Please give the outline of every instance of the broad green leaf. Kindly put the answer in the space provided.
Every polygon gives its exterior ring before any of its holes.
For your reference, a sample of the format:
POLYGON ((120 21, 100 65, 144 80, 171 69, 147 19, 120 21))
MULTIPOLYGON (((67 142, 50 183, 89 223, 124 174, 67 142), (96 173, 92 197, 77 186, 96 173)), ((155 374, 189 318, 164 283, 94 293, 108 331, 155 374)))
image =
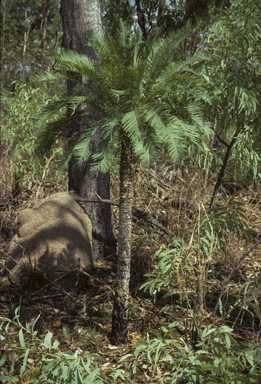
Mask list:
POLYGON ((22 327, 19 332, 19 340, 21 347, 25 348, 26 347, 24 339, 22 327))
POLYGON ((216 328, 212 328, 212 326, 208 327, 206 327, 202 333, 201 337, 204 338, 208 336, 210 334, 216 331, 216 328))
POLYGON ((230 379, 230 380, 235 382, 236 383, 246 383, 250 384, 251 382, 247 377, 236 375, 237 376, 232 376, 230 379))
POLYGON ((45 347, 46 348, 50 350, 51 348, 51 341, 53 334, 52 332, 48 332, 46 336, 45 337, 43 344, 45 347))
POLYGON ((88 375, 88 376, 84 378, 84 383, 82 384, 90 384, 94 382, 94 380, 98 380, 96 378, 96 376, 100 374, 100 369, 98 368, 94 370, 88 375))
POLYGON ((1 358, 0 361, 0 368, 4 366, 7 356, 8 356, 7 353, 4 353, 1 358))

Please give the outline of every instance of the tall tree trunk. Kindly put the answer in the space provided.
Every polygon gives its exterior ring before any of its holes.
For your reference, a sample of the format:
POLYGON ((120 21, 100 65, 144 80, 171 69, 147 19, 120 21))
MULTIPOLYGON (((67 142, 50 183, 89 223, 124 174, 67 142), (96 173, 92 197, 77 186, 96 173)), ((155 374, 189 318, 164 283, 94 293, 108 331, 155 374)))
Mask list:
POLYGON ((163 19, 165 12, 165 0, 159 0, 158 9, 157 25, 158 25, 161 32, 162 32, 163 23, 163 19))
POLYGON ((148 37, 148 34, 146 28, 146 22, 144 13, 141 7, 140 0, 135 0, 136 10, 138 19, 138 23, 141 29, 143 34, 143 37, 146 41, 148 37))
POLYGON ((126 136, 122 139, 120 170, 120 200, 119 223, 118 245, 117 266, 117 271, 113 313, 112 322, 112 341, 114 345, 127 344, 129 292, 130 271, 131 253, 131 222, 132 212, 133 190, 134 173, 132 165, 132 155, 130 141, 126 136))
MULTIPOLYGON (((83 41, 87 34, 91 32, 98 34, 103 34, 101 18, 100 0, 61 0, 61 12, 63 28, 63 42, 64 48, 76 52, 87 55, 90 59, 97 60, 94 50, 90 47, 83 45, 83 41)), ((93 256, 94 260, 101 259, 105 256, 116 252, 116 240, 114 230, 114 224, 112 208, 109 204, 102 204, 89 203, 86 208, 91 218, 93 229, 92 236, 93 256)), ((73 190, 82 198, 97 199, 97 194, 103 199, 111 199, 110 182, 110 172, 104 174, 100 172, 97 177, 90 174, 90 161, 79 164, 74 158, 69 165, 69 190, 73 190)), ((99 141, 102 136, 102 132, 98 132, 94 140, 92 149, 95 154, 99 141)), ((67 85, 68 90, 72 89, 76 84, 71 80, 67 85)), ((85 127, 75 127, 75 130, 83 130, 85 127)))
POLYGON ((158 11, 158 18, 160 18, 164 16, 165 0, 159 0, 158 11))
POLYGON ((26 28, 27 24, 27 9, 25 12, 25 18, 24 35, 24 40, 22 56, 22 82, 24 82, 25 78, 25 58, 27 43, 29 37, 30 25, 29 23, 28 29, 26 28))
MULTIPOLYGON (((47 18, 49 11, 49 0, 43 0, 42 3, 42 18, 40 27, 40 31, 41 49, 41 73, 45 72, 44 71, 44 48, 45 44, 46 30, 47 18)), ((39 89, 41 89, 41 85, 42 83, 40 81, 39 85, 39 89)))

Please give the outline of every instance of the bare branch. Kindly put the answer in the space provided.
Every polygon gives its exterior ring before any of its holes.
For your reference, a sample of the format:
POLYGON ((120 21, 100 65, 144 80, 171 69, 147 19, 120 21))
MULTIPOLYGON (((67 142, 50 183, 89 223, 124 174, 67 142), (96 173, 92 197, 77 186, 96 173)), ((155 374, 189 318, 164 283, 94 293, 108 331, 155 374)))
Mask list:
MULTIPOLYGON (((132 212, 133 216, 148 222, 148 223, 153 225, 157 227, 163 231, 167 234, 172 238, 176 235, 170 231, 155 220, 146 216, 140 211, 137 208, 133 207, 134 211, 132 212)), ((70 191, 69 193, 70 193, 75 200, 75 201, 80 202, 103 203, 113 205, 119 207, 120 207, 120 204, 114 201, 105 199, 102 199, 97 195, 99 198, 98 200, 92 199, 84 199, 79 197, 74 191, 70 191)))

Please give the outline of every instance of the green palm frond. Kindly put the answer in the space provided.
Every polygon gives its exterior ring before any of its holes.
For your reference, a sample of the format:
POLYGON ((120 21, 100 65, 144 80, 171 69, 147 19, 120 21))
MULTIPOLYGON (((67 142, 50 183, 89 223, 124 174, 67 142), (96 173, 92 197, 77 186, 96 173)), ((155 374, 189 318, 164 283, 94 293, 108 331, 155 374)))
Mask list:
MULTIPOLYGON (((88 126, 85 130, 81 135, 80 141, 74 146, 73 150, 73 154, 78 158, 80 162, 87 160, 90 156, 90 150, 93 137, 98 130, 103 130, 103 134, 101 142, 99 144, 97 152, 93 155, 93 159, 96 164, 99 159, 105 158, 105 161, 107 158, 111 159, 111 150, 112 144, 118 141, 118 134, 115 128, 119 125, 119 120, 115 117, 114 119, 110 118, 111 119, 100 119, 97 121, 89 121, 88 126), (106 156, 106 151, 109 153, 106 156)), ((100 165, 104 168, 104 163, 100 165)), ((107 167, 108 169, 109 163, 107 167)))
MULTIPOLYGON (((48 82, 52 83, 58 80, 68 80, 68 75, 66 75, 60 72, 55 72, 55 70, 52 72, 39 73, 35 75, 36 80, 41 81, 48 81, 48 82)), ((70 78, 73 80, 78 80, 75 78, 70 78)))
POLYGON ((121 122, 124 130, 126 133, 130 138, 132 143, 134 143, 141 140, 140 124, 140 120, 138 111, 133 110, 123 115, 121 122))
POLYGON ((80 74, 88 76, 90 74, 94 74, 96 73, 95 68, 95 63, 86 56, 77 53, 72 51, 64 51, 59 57, 57 61, 57 62, 63 70, 70 71, 76 73, 80 73, 80 74))
POLYGON ((91 167, 91 172, 97 174, 99 171, 104 173, 108 171, 110 168, 110 164, 111 164, 114 157, 114 149, 111 142, 107 139, 103 139, 100 144, 98 150, 93 156, 93 163, 91 167))
POLYGON ((88 160, 91 155, 91 145, 93 138, 93 137, 96 132, 98 128, 95 129, 90 132, 91 131, 85 131, 84 135, 81 136, 80 141, 76 142, 72 150, 74 154, 76 154, 77 157, 80 163, 81 162, 87 160, 88 160))
POLYGON ((122 135, 128 135, 135 155, 140 158, 142 165, 149 166, 163 149, 167 151, 173 161, 178 161, 186 150, 189 141, 198 145, 210 131, 208 122, 203 119, 201 111, 201 104, 209 101, 208 97, 207 80, 193 71, 193 64, 197 59, 183 59, 177 62, 170 62, 182 38, 181 35, 173 35, 164 40, 155 36, 149 41, 143 42, 141 32, 136 34, 121 24, 116 41, 102 36, 92 36, 86 41, 95 51, 100 61, 92 61, 85 56, 71 52, 63 52, 57 60, 58 70, 37 77, 42 81, 54 81, 62 79, 74 79, 73 72, 83 75, 76 77, 79 85, 58 101, 49 103, 34 120, 39 136, 38 147, 47 150, 57 139, 64 137, 66 144, 66 154, 70 156, 74 155, 81 161, 93 158, 93 171, 107 171, 113 158, 113 143, 121 142, 122 135), (101 130, 103 135, 96 154, 91 153, 91 143, 96 130, 101 130), (81 135, 73 134, 77 125, 85 128, 81 131, 81 135), (58 111, 69 105, 69 110, 62 114, 58 111), (64 76, 64 70, 70 71, 64 76), (85 107, 78 108, 79 104, 85 107), (54 118, 60 113, 59 118, 54 118))
POLYGON ((138 142, 133 146, 134 152, 140 159, 141 166, 147 168, 154 162, 156 161, 158 152, 152 147, 148 145, 144 147, 144 146, 142 142, 138 142))

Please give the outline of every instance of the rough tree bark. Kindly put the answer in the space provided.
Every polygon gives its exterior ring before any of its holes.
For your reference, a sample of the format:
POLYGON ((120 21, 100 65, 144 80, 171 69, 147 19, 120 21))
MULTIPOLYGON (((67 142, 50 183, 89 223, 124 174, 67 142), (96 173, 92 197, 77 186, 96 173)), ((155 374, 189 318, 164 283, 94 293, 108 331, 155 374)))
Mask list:
POLYGON ((25 17, 24 34, 24 41, 22 55, 22 81, 24 84, 25 78, 25 59, 27 44, 29 36, 30 26, 30 22, 27 29, 27 10, 25 10, 25 17))
POLYGON ((131 255, 131 227, 133 192, 134 173, 132 165, 132 155, 130 141, 126 136, 122 139, 120 170, 120 200, 119 223, 118 245, 117 266, 117 271, 112 322, 112 341, 114 345, 127 344, 128 318, 129 294, 130 269, 131 255))
MULTIPOLYGON (((87 34, 91 32, 98 34, 103 34, 101 18, 100 0, 61 0, 61 11, 63 30, 63 48, 86 55, 93 60, 97 60, 97 56, 92 48, 83 45, 83 41, 87 34)), ((114 225, 112 207, 107 204, 96 204, 91 203, 85 206, 91 218, 93 229, 93 243, 93 256, 94 260, 101 259, 105 256, 116 252, 116 240, 114 232, 114 225)), ((69 163, 69 190, 73 190, 82 198, 97 199, 97 194, 103 199, 111 199, 110 182, 110 176, 109 172, 104 174, 100 172, 96 178, 90 174, 90 160, 79 165, 75 159, 69 163)), ((94 153, 97 149, 98 143, 102 135, 102 131, 95 136, 92 149, 94 153)), ((75 86, 75 82, 71 81, 66 85, 69 90, 75 86)), ((75 127, 75 130, 84 129, 84 127, 75 127)))

